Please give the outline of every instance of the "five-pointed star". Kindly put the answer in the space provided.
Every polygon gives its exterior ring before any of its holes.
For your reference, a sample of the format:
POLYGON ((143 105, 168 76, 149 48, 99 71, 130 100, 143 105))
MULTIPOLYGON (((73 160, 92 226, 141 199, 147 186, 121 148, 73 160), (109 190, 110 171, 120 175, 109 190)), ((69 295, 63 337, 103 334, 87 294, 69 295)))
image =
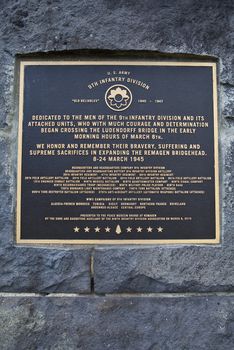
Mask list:
POLYGON ((106 232, 110 232, 110 227, 106 227, 105 230, 106 232))
POLYGON ((95 232, 100 232, 100 228, 98 227, 96 227, 95 230, 95 232))
POLYGON ((157 230, 158 232, 162 232, 163 230, 163 228, 162 227, 158 227, 157 230))
POLYGON ((147 230, 148 232, 152 232, 152 227, 148 227, 147 230))
POLYGON ((90 228, 89 227, 85 227, 84 231, 87 232, 91 231, 90 230, 90 228))
POLYGON ((74 232, 79 232, 80 228, 79 230, 79 227, 74 227, 74 232))
POLYGON ((142 230, 141 226, 140 228, 139 226, 137 229, 137 232, 141 232, 142 230))
POLYGON ((129 226, 127 229, 127 232, 131 232, 132 230, 131 226, 130 228, 129 226))

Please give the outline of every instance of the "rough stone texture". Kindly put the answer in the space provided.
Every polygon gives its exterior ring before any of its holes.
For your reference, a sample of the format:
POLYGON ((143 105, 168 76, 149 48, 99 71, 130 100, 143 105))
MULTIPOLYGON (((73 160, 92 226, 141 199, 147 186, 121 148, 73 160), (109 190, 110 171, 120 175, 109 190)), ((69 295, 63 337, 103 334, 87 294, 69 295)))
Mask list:
POLYGON ((234 128, 232 124, 224 122, 222 126, 220 137, 220 141, 222 146, 221 153, 221 166, 226 170, 222 172, 221 182, 222 212, 222 241, 221 245, 215 246, 170 246, 114 248, 96 248, 94 261, 95 285, 96 293, 128 292, 140 292, 191 291, 234 291, 234 268, 233 264, 234 258, 234 222, 233 217, 234 199, 233 195, 234 185, 234 135, 234 128))
MULTIPOLYGON (((0 98, 0 107, 1 167, 0 193, 1 197, 1 243, 2 275, 0 279, 0 290, 9 291, 78 291, 85 292, 89 290, 89 257, 91 253, 90 248, 68 249, 16 248, 13 243, 14 226, 17 120, 14 86, 15 55, 20 54, 62 51, 79 55, 79 49, 144 50, 151 50, 169 55, 178 54, 202 55, 202 57, 212 56, 218 59, 220 64, 220 116, 227 117, 233 116, 233 41, 234 37, 233 30, 234 21, 232 0, 213 0, 143 1, 127 1, 101 0, 95 1, 35 0, 30 1, 2 0, 0 6, 0 45, 1 49, 0 80, 1 91, 0 98), (33 262, 33 272, 30 266, 33 262)), ((223 221, 222 231, 223 241, 221 247, 196 247, 116 248, 112 249, 106 248, 96 250, 94 264, 96 292, 101 293, 114 291, 209 290, 232 290, 234 282, 232 272, 233 250, 233 230, 234 220, 232 216, 233 201, 231 168, 233 163, 232 146, 234 138, 232 122, 222 121, 221 126, 222 173, 223 221)))
POLYGON ((233 74, 228 67, 233 61, 232 53, 233 35, 232 29, 233 25, 233 0, 227 0, 177 0, 161 1, 147 0, 142 1, 126 0, 99 0, 94 2, 89 0, 75 1, 53 0, 30 1, 2 0, 1 5, 1 19, 2 45, 7 61, 13 54, 32 52, 40 52, 52 50, 70 50, 84 48, 151 50, 174 53, 187 53, 218 56, 222 61, 222 80, 233 84, 233 74))
POLYGON ((15 187, 12 183, 11 172, 13 166, 9 162, 11 152, 8 138, 3 133, 3 137, 0 136, 0 145, 1 149, 0 158, 0 214, 0 267, 0 291, 23 292, 27 291, 48 293, 55 292, 63 292, 67 291, 79 293, 86 293, 90 292, 90 249, 65 249, 22 247, 16 247, 14 243, 14 207, 13 192, 15 187))
POLYGON ((15 54, 68 50, 87 49, 136 50, 151 50, 174 54, 196 54, 212 56, 220 58, 220 79, 222 83, 233 84, 234 80, 232 67, 233 63, 233 43, 234 37, 233 30, 234 24, 232 0, 177 0, 161 1, 147 0, 141 1, 127 0, 100 0, 96 1, 84 0, 72 0, 68 1, 62 0, 33 0, 29 2, 25 0, 2 0, 0 6, 0 45, 2 50, 0 72, 0 84, 3 90, 0 100, 2 127, 5 127, 12 110, 12 95, 14 62, 15 54))
MULTIPOLYGON (((142 1, 126 0, 67 0, 0 0, 0 7, 0 230, 0 292, 79 293, 89 293, 92 284, 96 293, 131 292, 201 292, 220 291, 228 293, 234 289, 233 263, 234 259, 234 218, 233 214, 234 204, 233 194, 234 186, 234 130, 233 117, 234 79, 233 69, 234 7, 233 0, 146 0, 142 1), (169 58, 209 59, 217 59, 219 63, 220 160, 222 213, 222 244, 216 247, 208 246, 108 247, 94 249, 94 277, 90 272, 91 247, 17 247, 14 243, 15 187, 17 139, 17 110, 15 80, 15 55, 39 54, 50 57, 55 51, 63 57, 67 55, 80 55, 82 49, 117 50, 139 50, 143 58, 146 54, 144 50, 158 52, 169 58)), ((160 297, 145 296, 141 298, 121 296, 95 297, 32 297, 25 298, 3 296, 0 308, 0 329, 1 349, 57 349, 170 350, 204 350, 229 350, 233 348, 234 319, 233 294, 214 296, 160 297)))
POLYGON ((45 293, 62 292, 89 293, 90 291, 89 253, 85 251, 81 252, 77 250, 68 250, 31 248, 22 248, 12 246, 4 249, 0 249, 1 272, 0 285, 0 291, 7 292, 36 292, 45 293))
POLYGON ((0 327, 1 349, 6 350, 31 349, 46 350, 105 350, 109 349, 116 350, 188 350, 192 349, 207 350, 232 350, 234 340, 234 297, 205 296, 201 297, 182 297, 151 297, 147 298, 135 297, 105 297, 77 297, 63 298, 51 297, 47 298, 33 297, 24 298, 8 297, 0 299, 0 327))
POLYGON ((164 292, 209 291, 234 291, 234 220, 233 216, 234 202, 233 192, 234 188, 234 127, 231 121, 222 121, 220 136, 221 152, 221 159, 220 163, 221 175, 222 240, 221 246, 178 246, 132 247, 96 248, 94 258, 95 291, 98 293, 129 292, 164 292))
POLYGON ((222 115, 227 118, 234 117, 234 102, 233 104, 234 98, 234 87, 228 84, 223 84, 222 87, 223 91, 222 96, 223 97, 222 102, 222 115))
POLYGON ((233 248, 228 249, 220 248, 187 247, 172 248, 172 247, 144 248, 108 249, 100 249, 95 252, 95 291, 98 293, 113 293, 118 292, 122 293, 131 292, 175 292, 208 291, 234 291, 233 248))

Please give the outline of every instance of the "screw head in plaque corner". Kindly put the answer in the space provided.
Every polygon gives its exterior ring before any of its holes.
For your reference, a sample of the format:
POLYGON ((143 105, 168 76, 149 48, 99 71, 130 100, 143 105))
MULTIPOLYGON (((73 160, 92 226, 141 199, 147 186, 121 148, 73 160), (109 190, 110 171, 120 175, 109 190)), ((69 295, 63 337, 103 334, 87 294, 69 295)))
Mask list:
POLYGON ((130 89, 123 85, 117 84, 108 88, 105 94, 105 101, 108 107, 113 110, 116 111, 121 111, 125 110, 131 105, 132 101, 132 94, 130 90, 130 89))

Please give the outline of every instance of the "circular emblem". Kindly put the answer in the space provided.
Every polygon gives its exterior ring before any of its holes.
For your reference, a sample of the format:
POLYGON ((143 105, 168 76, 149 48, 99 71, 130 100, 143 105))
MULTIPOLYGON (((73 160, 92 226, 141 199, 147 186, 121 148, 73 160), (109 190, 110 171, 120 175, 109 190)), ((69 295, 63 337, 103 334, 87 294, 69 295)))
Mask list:
POLYGON ((114 85, 109 88, 108 89, 105 94, 105 101, 108 107, 115 111, 122 111, 126 109, 131 105, 132 101, 132 94, 131 92, 126 86, 117 84, 118 85, 114 85))

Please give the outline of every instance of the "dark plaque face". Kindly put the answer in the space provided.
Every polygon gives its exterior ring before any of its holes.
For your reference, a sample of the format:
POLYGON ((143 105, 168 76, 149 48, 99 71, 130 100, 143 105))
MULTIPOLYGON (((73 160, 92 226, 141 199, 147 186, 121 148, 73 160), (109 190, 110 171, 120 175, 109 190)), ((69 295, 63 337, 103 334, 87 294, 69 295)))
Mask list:
POLYGON ((219 243, 218 135, 217 106, 216 67, 215 63, 134 61, 25 61, 21 63, 20 74, 19 137, 17 215, 17 243, 127 244, 219 243))

